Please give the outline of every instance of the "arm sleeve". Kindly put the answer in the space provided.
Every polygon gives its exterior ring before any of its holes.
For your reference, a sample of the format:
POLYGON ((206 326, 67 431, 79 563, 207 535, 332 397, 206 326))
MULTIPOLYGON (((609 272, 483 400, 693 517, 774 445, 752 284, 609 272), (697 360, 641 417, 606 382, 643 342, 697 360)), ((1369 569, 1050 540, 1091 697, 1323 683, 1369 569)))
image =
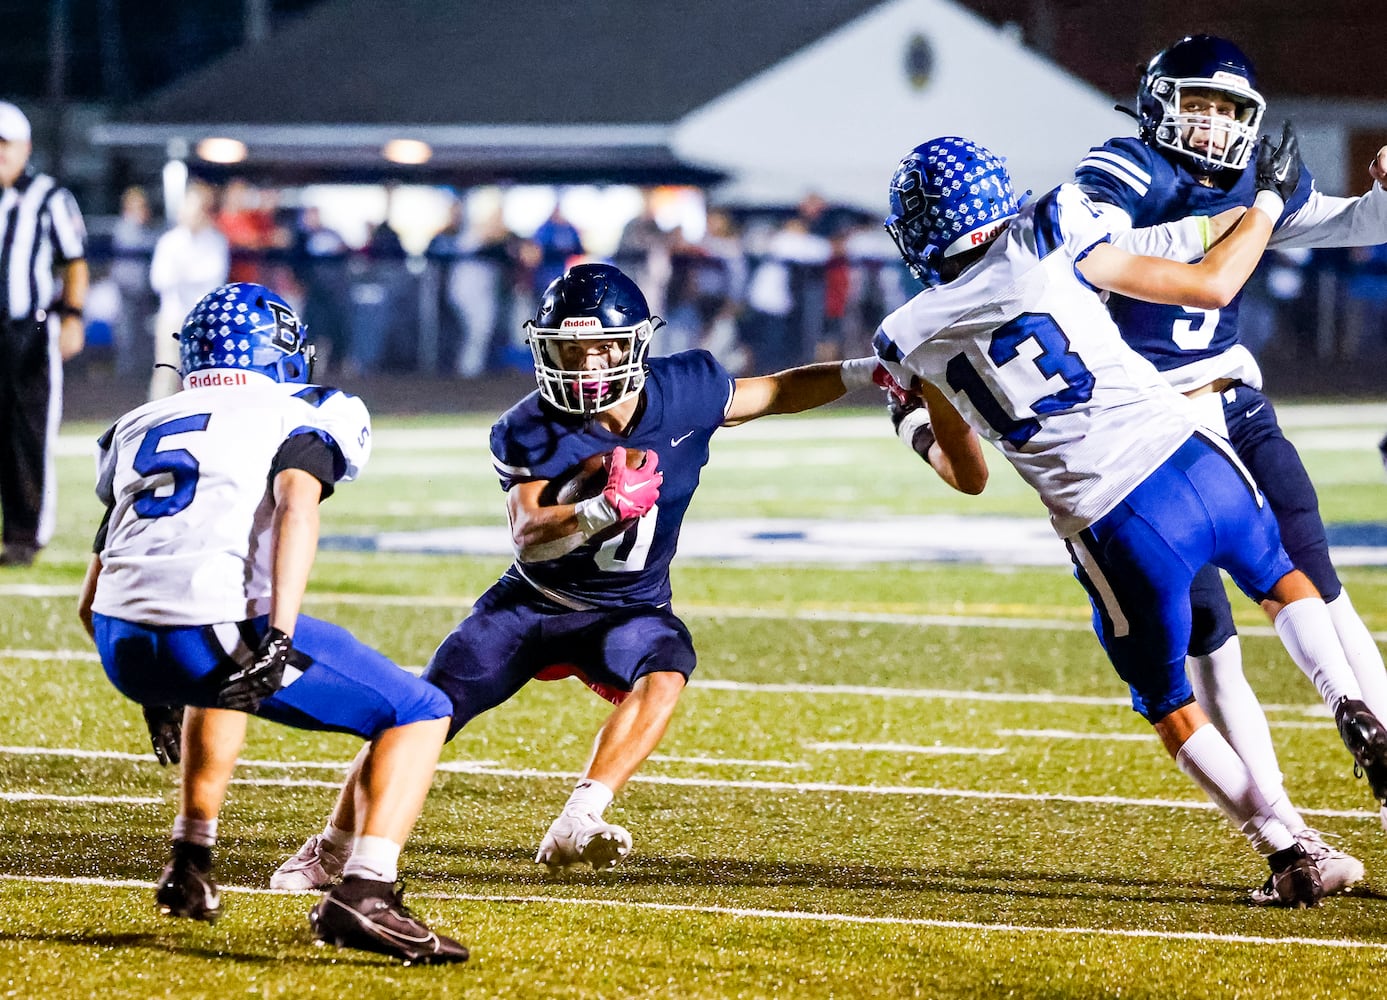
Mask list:
POLYGON ((281 446, 272 462, 269 474, 270 483, 281 472, 287 469, 297 469, 310 473, 322 483, 322 501, 331 496, 335 488, 335 475, 338 458, 336 450, 315 432, 308 431, 290 436, 281 446))
POLYGON ((105 508, 102 520, 95 535, 92 551, 97 554, 104 550, 111 514, 115 503, 114 490, 115 457, 114 444, 116 426, 112 425, 98 438, 97 467, 96 495, 105 508))
POLYGON ((1156 226, 1115 232, 1113 243, 1127 252, 1140 255, 1166 258, 1187 263, 1197 260, 1204 255, 1208 248, 1209 227, 1207 217, 1193 216, 1156 226))
POLYGON ((106 546, 106 541, 112 509, 109 505, 105 510, 101 521, 95 534, 92 547, 92 553, 98 555, 103 551, 106 546))
POLYGON ((1372 189, 1359 197, 1349 198, 1327 196, 1316 190, 1311 191, 1304 205, 1285 218, 1272 236, 1269 245, 1278 249, 1370 246, 1387 242, 1387 191, 1376 181, 1372 189))

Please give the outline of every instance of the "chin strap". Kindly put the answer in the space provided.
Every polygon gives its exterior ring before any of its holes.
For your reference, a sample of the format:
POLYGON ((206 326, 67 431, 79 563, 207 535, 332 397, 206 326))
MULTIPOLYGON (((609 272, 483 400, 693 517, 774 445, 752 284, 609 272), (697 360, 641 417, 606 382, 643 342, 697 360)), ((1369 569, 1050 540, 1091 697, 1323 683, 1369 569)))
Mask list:
POLYGON ((1114 104, 1114 110, 1129 116, 1135 120, 1140 121, 1140 116, 1137 111, 1134 110, 1121 104, 1114 104))

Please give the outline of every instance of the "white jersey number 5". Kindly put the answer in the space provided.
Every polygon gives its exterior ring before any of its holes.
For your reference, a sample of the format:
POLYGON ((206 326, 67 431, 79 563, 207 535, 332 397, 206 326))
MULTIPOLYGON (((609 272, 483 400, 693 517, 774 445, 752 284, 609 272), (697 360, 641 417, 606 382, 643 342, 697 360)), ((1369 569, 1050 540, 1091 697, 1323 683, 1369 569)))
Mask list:
POLYGON ((1219 309, 1205 310, 1185 307, 1188 318, 1176 319, 1172 325, 1172 337, 1174 344, 1182 350, 1188 351, 1206 349, 1211 342, 1218 325, 1220 314, 1219 309))

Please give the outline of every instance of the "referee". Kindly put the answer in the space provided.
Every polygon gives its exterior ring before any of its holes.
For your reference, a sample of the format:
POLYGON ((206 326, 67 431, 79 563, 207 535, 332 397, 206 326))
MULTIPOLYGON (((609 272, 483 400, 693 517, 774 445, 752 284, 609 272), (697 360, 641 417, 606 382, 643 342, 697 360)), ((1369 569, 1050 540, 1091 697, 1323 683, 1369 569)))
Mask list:
POLYGON ((51 177, 30 169, 31 129, 26 117, 15 105, 0 101, 0 519, 3 523, 3 548, 0 552, 0 566, 29 566, 54 532, 56 488, 53 453, 61 407, 62 362, 81 352, 84 342, 83 306, 88 286, 84 224, 73 197, 51 177), (55 268, 62 271, 61 285, 55 283, 55 268))

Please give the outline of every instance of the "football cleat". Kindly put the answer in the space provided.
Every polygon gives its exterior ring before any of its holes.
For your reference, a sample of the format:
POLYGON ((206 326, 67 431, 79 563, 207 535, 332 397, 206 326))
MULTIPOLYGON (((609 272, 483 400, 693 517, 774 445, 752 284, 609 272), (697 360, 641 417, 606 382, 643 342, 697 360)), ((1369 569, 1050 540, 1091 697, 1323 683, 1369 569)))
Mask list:
POLYGON ((271 889, 300 891, 324 890, 340 877, 350 853, 348 848, 339 853, 335 852, 325 843, 321 834, 316 834, 309 837, 295 854, 282 863, 270 877, 271 889))
POLYGON ((607 823, 594 813, 576 813, 565 810, 551 825, 538 850, 535 861, 546 865, 553 871, 584 863, 590 864, 594 870, 601 871, 613 867, 632 850, 632 837, 622 826, 607 823))
POLYGON ((166 916, 199 920, 214 924, 221 912, 221 898, 219 888, 212 877, 210 849, 178 840, 173 847, 172 858, 161 873, 157 885, 155 897, 160 912, 166 916))
POLYGON ((349 877, 327 892, 308 914, 316 939, 321 943, 370 951, 400 959, 406 965, 456 963, 469 959, 469 950, 459 942, 433 931, 402 903, 402 893, 392 883, 349 877))
POLYGON ((1302 845, 1298 842, 1291 847, 1272 856, 1273 871, 1269 878, 1270 889, 1277 899, 1275 905, 1291 908, 1317 908, 1324 894, 1319 871, 1302 845))
MULTIPOLYGON (((1360 860, 1329 845, 1318 831, 1308 828, 1296 834, 1296 839, 1319 872, 1322 896, 1327 896, 1347 891, 1365 876, 1365 868, 1360 860)), ((1263 906, 1284 905, 1277 891, 1274 878, 1269 876, 1264 884, 1250 891, 1250 898, 1254 905, 1263 906)))
POLYGON ((1335 709, 1335 720, 1343 742, 1355 759, 1355 776, 1366 776, 1374 796, 1382 805, 1387 805, 1387 730, 1362 700, 1343 698, 1335 709))

